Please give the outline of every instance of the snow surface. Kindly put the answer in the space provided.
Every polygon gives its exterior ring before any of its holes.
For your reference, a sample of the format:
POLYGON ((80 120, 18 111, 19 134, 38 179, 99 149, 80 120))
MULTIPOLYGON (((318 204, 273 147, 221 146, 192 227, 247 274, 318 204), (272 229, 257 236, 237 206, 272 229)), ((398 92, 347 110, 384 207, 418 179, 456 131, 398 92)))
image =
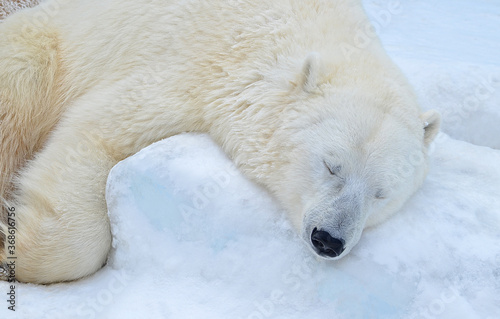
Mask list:
POLYGON ((10 15, 15 12, 22 9, 32 7, 38 4, 40 0, 0 0, 0 20, 6 19, 5 18, 9 15, 10 15))
POLYGON ((370 17, 386 49, 393 59, 403 70, 416 90, 424 109, 436 109, 441 112, 443 119, 442 130, 452 137, 478 145, 488 146, 500 149, 500 2, 488 0, 459 0, 423 1, 409 0, 405 1, 365 0, 364 3, 370 17))
MULTIPOLYGON (((243 178, 217 146, 206 135, 184 134, 156 143, 115 166, 108 181, 107 197, 114 238, 114 247, 108 265, 93 276, 73 283, 44 286, 17 283, 17 310, 15 314, 7 310, 7 303, 0 307, 0 318, 171 318, 175 319, 214 318, 248 319, 271 318, 348 318, 465 318, 492 319, 500 317, 500 57, 500 3, 493 1, 451 0, 392 1, 364 0, 365 5, 389 53, 409 77, 425 109, 436 108, 444 115, 443 132, 432 146, 430 173, 423 186, 398 214, 376 228, 365 230, 359 243, 348 256, 337 262, 326 262, 315 259, 298 237, 279 207, 266 192, 243 178)), ((8 284, 0 281, 0 291, 7 293, 8 284)))

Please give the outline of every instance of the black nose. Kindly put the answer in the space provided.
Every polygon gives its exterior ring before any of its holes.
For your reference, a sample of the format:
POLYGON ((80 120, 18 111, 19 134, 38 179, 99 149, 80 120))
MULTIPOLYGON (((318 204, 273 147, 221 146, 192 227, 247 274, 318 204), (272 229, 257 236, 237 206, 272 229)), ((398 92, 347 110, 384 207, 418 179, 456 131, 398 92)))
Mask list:
POLYGON ((313 245, 316 249, 319 255, 324 256, 332 257, 336 257, 340 255, 344 250, 344 240, 342 239, 333 238, 328 232, 322 230, 318 231, 315 227, 311 236, 311 240, 313 245))

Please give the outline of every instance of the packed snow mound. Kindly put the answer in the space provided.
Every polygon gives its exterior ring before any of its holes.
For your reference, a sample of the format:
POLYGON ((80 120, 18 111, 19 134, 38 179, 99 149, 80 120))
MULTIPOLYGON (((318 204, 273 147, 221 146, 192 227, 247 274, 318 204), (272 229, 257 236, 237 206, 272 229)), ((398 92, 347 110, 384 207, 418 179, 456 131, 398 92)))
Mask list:
MULTIPOLYGON (((500 218, 497 213, 500 201, 496 195, 500 186, 500 167, 491 164, 500 162, 499 152, 452 140, 442 134, 433 149, 431 173, 424 186, 396 217, 374 229, 366 231, 358 245, 349 256, 338 262, 326 262, 315 258, 296 233, 279 207, 266 192, 243 177, 216 144, 206 135, 184 134, 156 143, 114 167, 108 181, 107 197, 114 238, 114 247, 109 266, 116 271, 127 273, 130 278, 127 289, 115 298, 133 298, 135 291, 148 290, 148 302, 161 314, 173 318, 315 318, 322 316, 332 318, 398 318, 439 313, 439 318, 455 318, 467 314, 466 318, 484 318, 500 310, 496 299, 500 292, 500 283, 497 277, 499 252, 490 248, 500 246, 500 218)), ((122 301, 103 309, 102 318, 135 318, 141 311, 123 311, 122 301)))

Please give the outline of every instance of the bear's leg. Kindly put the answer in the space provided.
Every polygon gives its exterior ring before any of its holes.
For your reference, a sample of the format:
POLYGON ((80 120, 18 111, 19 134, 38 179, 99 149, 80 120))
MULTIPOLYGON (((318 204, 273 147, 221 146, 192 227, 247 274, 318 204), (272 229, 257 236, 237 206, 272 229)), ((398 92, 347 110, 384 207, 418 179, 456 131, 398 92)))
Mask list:
MULTIPOLYGON (((9 195, 11 188, 11 179, 15 172, 40 149, 45 142, 50 132, 59 120, 64 110, 63 100, 68 98, 62 92, 68 91, 62 83, 66 83, 60 63, 60 53, 58 35, 48 24, 41 27, 34 27, 34 11, 19 12, 0 24, 0 175, 0 202, 9 195)), ((5 221, 6 212, 0 210, 0 220, 5 221)), ((0 235, 0 244, 3 239, 0 235)))
POLYGON ((89 126, 70 123, 65 120, 49 139, 48 144, 23 170, 19 178, 15 183, 16 190, 13 197, 12 205, 15 209, 15 223, 17 228, 14 245, 7 244, 7 256, 14 250, 16 259, 16 277, 19 281, 38 283, 47 283, 74 280, 93 273, 102 267, 106 260, 111 244, 110 227, 105 199, 105 186, 108 173, 117 160, 110 156, 101 139, 92 137, 85 128, 89 126))

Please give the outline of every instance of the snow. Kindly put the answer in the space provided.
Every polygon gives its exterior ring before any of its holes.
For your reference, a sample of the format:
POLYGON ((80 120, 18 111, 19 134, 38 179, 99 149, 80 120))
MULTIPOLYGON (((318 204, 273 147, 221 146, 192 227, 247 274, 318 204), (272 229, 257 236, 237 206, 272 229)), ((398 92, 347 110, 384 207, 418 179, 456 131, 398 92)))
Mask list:
POLYGON ((39 0, 14 0, 16 1, 10 0, 0 0, 0 20, 4 19, 9 15, 19 10, 26 8, 32 7, 39 3, 39 0))
MULTIPOLYGON (((176 318, 223 318, 246 319, 271 318, 409 318, 441 318, 494 319, 500 315, 500 62, 500 3, 485 0, 405 1, 364 0, 365 5, 388 51, 412 82, 424 109, 436 108, 444 115, 443 131, 432 146, 429 175, 423 186, 399 213, 381 225, 365 231, 359 243, 348 256, 337 262, 327 262, 316 259, 298 237, 282 210, 266 192, 243 177, 219 148, 206 135, 182 134, 154 144, 115 166, 108 179, 107 198, 114 239, 113 248, 108 265, 95 275, 77 282, 44 286, 16 283, 17 309, 15 314, 7 310, 7 303, 0 307, 0 318, 176 318)), ((0 281, 0 291, 8 292, 8 284, 0 281)))
POLYGON ((364 4, 385 47, 391 56, 403 70, 416 90, 424 109, 436 109, 441 112, 443 119, 442 130, 452 137, 478 145, 488 146, 500 149, 500 106, 500 31, 500 3, 488 0, 473 1, 469 0, 441 1, 407 1, 365 0, 364 4))

